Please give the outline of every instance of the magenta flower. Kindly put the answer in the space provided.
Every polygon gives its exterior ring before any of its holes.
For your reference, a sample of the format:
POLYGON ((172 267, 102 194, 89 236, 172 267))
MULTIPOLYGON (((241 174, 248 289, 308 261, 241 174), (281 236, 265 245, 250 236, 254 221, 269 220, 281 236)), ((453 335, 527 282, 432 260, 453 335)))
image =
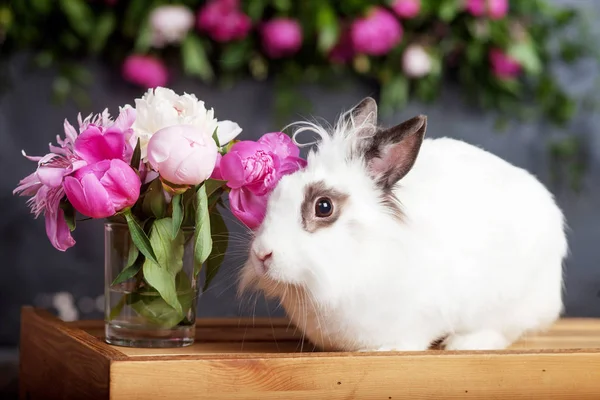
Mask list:
POLYGON ((65 194, 62 180, 67 176, 106 155, 111 155, 115 154, 126 159, 131 156, 131 147, 126 141, 127 135, 131 134, 130 128, 135 118, 135 110, 130 107, 122 108, 118 118, 113 123, 106 109, 102 114, 94 116, 90 115, 84 120, 78 115, 79 133, 68 121, 64 121, 65 139, 57 136, 57 142, 59 146, 50 145, 50 153, 42 157, 33 157, 25 155, 30 160, 39 162, 36 171, 20 181, 19 185, 12 193, 31 197, 27 202, 36 218, 43 214, 45 215, 46 233, 53 246, 60 251, 64 251, 73 246, 75 242, 71 235, 62 210, 59 205, 65 194), (117 140, 115 132, 121 132, 121 140, 117 140), (120 147, 114 143, 120 142, 120 147))
POLYGON ((288 18, 276 18, 264 23, 261 29, 262 42, 265 53, 272 58, 280 58, 292 55, 299 51, 302 45, 302 29, 300 25, 296 20, 288 18))
POLYGON ((465 8, 468 12, 474 16, 479 17, 486 16, 492 19, 500 19, 506 16, 508 12, 509 5, 508 0, 466 0, 465 8))
POLYGON ((401 18, 410 19, 415 17, 419 14, 421 6, 421 0, 395 0, 391 5, 391 7, 396 14, 401 18))
POLYGON ((396 17, 388 11, 380 7, 373 7, 369 12, 366 17, 355 20, 352 25, 351 30, 351 37, 354 48, 357 52, 377 56, 386 54, 393 48, 400 43, 403 33, 402 27, 396 17))
POLYGON ((122 66, 122 75, 125 80, 139 86, 146 88, 153 88, 166 85, 168 80, 168 72, 166 67, 161 60, 151 56, 141 55, 130 55, 125 60, 122 66))
POLYGON ((520 63, 511 57, 502 50, 497 48, 492 48, 489 53, 489 60, 493 74, 500 79, 511 79, 516 77, 521 73, 522 67, 520 63))
POLYGON ((251 141, 241 141, 232 146, 229 152, 222 157, 218 166, 217 170, 222 179, 227 181, 227 186, 231 188, 229 196, 231 212, 251 229, 256 229, 262 221, 265 214, 268 196, 275 187, 282 176, 292 173, 306 166, 306 161, 299 157, 299 149, 288 136, 280 132, 264 134, 257 142, 251 141))
POLYGON ((197 25, 198 29, 208 33, 211 38, 218 42, 228 42, 245 38, 248 34, 252 26, 250 17, 243 13, 240 8, 238 0, 211 0, 198 12, 197 21, 197 25))
POLYGON ((64 190, 68 200, 79 213, 94 218, 106 218, 126 208, 133 206, 139 197, 141 184, 140 178, 128 164, 119 159, 105 160, 89 165, 78 170, 71 176, 64 177, 64 190))

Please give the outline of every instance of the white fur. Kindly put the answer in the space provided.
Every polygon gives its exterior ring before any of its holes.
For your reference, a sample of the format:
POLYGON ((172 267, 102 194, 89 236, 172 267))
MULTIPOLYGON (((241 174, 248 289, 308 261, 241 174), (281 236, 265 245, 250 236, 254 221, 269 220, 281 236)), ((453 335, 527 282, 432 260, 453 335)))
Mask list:
POLYGON ((405 217, 403 222, 397 221, 381 203, 379 191, 366 171, 361 158, 351 156, 357 142, 343 125, 330 137, 324 135, 317 153, 310 153, 306 169, 282 179, 271 196, 265 220, 254 239, 250 257, 241 274, 241 290, 254 285, 280 300, 288 315, 315 345, 326 350, 359 351, 395 350, 412 351, 426 350, 433 341, 446 337, 446 349, 461 350, 502 349, 526 333, 547 328, 562 312, 562 263, 568 252, 563 215, 544 186, 530 174, 481 149, 457 140, 446 138, 425 140, 413 169, 399 182, 395 191, 405 217), (309 233, 302 228, 300 209, 306 184, 320 181, 350 196, 340 217, 332 226, 309 233), (273 251, 267 274, 259 277, 255 253, 273 251))

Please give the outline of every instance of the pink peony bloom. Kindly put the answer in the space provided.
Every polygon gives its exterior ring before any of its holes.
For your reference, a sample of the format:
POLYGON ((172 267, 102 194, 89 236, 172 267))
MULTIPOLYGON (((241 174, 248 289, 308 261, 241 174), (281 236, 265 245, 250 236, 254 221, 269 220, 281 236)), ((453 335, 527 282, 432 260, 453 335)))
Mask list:
POLYGON ((126 158, 131 156, 131 147, 121 138, 121 147, 115 146, 116 141, 112 132, 120 131, 122 136, 126 137, 135 118, 135 110, 130 107, 124 107, 119 116, 113 123, 106 109, 102 114, 94 116, 90 115, 84 120, 78 115, 79 133, 68 121, 64 121, 65 140, 57 136, 58 146, 50 145, 50 153, 42 157, 31 157, 24 154, 28 159, 38 162, 38 167, 36 171, 20 181, 19 185, 12 193, 31 197, 27 202, 36 218, 41 214, 45 215, 46 230, 48 238, 56 249, 64 251, 73 246, 75 242, 71 235, 62 210, 59 205, 65 194, 63 183, 63 179, 84 167, 89 163, 99 159, 101 154, 108 154, 112 152, 120 157, 126 158), (108 133, 107 137, 103 140, 103 133, 108 133))
POLYGON ((148 145, 148 160, 154 170, 158 171, 161 177, 171 183, 179 185, 198 185, 210 177, 216 163, 218 151, 217 145, 211 136, 200 129, 190 125, 175 125, 157 131, 151 138, 148 145))
POLYGON ((250 18, 241 11, 237 0, 210 0, 199 12, 197 18, 197 26, 199 30, 207 32, 211 38, 218 42, 228 42, 245 38, 248 34, 252 26, 250 18))
POLYGON ((128 164, 118 158, 110 160, 105 160, 89 165, 78 170, 71 176, 67 176, 64 180, 64 190, 68 200, 79 213, 94 218, 106 218, 126 208, 133 206, 139 197, 141 184, 140 178, 128 164))
POLYGON ((222 179, 227 181, 227 186, 231 188, 229 196, 231 212, 251 229, 255 229, 261 224, 265 214, 268 196, 275 187, 282 176, 292 173, 306 166, 306 161, 299 157, 299 149, 288 136, 280 132, 264 134, 257 142, 251 141, 242 141, 233 145, 229 152, 222 157, 218 167, 218 172, 222 179))
POLYGON ((161 60, 158 59, 151 56, 141 55, 130 55, 125 60, 122 67, 122 72, 123 78, 127 81, 145 88, 153 88, 166 85, 168 80, 168 72, 166 67, 161 60))
POLYGON ((377 56, 386 54, 393 48, 400 43, 403 33, 402 27, 394 15, 380 7, 373 7, 366 17, 355 20, 352 25, 351 30, 351 37, 354 48, 357 52, 377 56))
POLYGON ((515 60, 503 51, 497 48, 492 48, 489 53, 489 60, 493 74, 500 79, 511 79, 517 77, 521 72, 522 68, 519 62, 515 60))
POLYGON ((500 19, 506 16, 508 12, 509 5, 508 0, 466 0, 465 7, 468 12, 474 16, 479 17, 483 16, 487 16, 491 19, 500 19))
POLYGON ((279 58, 293 55, 300 50, 302 43, 302 29, 300 25, 296 20, 287 18, 278 18, 265 22, 261 29, 262 42, 265 53, 272 58, 279 58))
POLYGON ((419 14, 421 6, 421 0, 395 0, 391 5, 391 7, 396 14, 401 18, 410 19, 415 17, 419 14))

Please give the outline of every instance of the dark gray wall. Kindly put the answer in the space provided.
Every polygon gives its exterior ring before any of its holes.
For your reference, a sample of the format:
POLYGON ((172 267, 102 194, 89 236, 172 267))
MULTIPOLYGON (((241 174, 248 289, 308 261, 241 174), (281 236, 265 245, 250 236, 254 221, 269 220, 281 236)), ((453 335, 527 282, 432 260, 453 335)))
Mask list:
MULTIPOLYGON (((65 319, 101 318, 103 283, 103 230, 100 220, 80 223, 75 234, 77 245, 64 253, 54 250, 46 238, 43 219, 33 220, 25 204, 25 198, 18 198, 11 194, 19 179, 33 171, 35 164, 21 157, 21 149, 32 155, 45 154, 48 142, 57 134, 62 134, 62 124, 65 117, 75 121, 78 110, 73 104, 58 107, 49 104, 52 72, 25 73, 25 56, 10 60, 13 89, 0 99, 0 207, 2 211, 0 252, 3 262, 0 281, 0 346, 17 344, 20 305, 30 304, 55 310, 65 319)), ((566 214, 570 228, 569 236, 571 251, 566 270, 566 303, 568 316, 600 316, 600 147, 599 118, 589 113, 580 115, 571 128, 583 139, 590 160, 583 191, 577 194, 562 186, 551 186, 546 145, 549 138, 560 137, 566 133, 544 123, 514 124, 504 133, 494 132, 494 118, 461 104, 456 88, 448 87, 439 102, 433 105, 412 104, 403 112, 382 121, 390 125, 421 112, 429 116, 428 136, 432 137, 447 136, 459 138, 481 146, 534 173, 552 189, 566 214)), ((269 83, 242 82, 233 88, 225 91, 206 87, 187 79, 178 79, 170 85, 175 90, 192 92, 216 109, 218 119, 234 119, 245 129, 242 138, 255 139, 263 133, 277 129, 272 118, 274 107, 273 85, 269 83)), ((235 299, 234 276, 243 259, 242 255, 230 255, 212 289, 200 298, 199 316, 268 315, 270 309, 262 299, 240 302, 235 299)), ((118 76, 97 64, 91 63, 95 79, 89 93, 93 103, 84 113, 97 112, 107 105, 111 111, 141 95, 143 91, 125 85, 118 76)), ((332 121, 342 109, 347 109, 365 96, 376 94, 373 88, 351 82, 342 91, 329 91, 316 87, 309 87, 305 90, 313 104, 313 115, 332 121)), ((567 68, 557 66, 560 78, 575 93, 589 89, 598 77, 598 66, 590 61, 567 68)), ((231 229, 238 230, 229 215, 231 229)), ((237 254, 244 244, 236 242, 237 254)))

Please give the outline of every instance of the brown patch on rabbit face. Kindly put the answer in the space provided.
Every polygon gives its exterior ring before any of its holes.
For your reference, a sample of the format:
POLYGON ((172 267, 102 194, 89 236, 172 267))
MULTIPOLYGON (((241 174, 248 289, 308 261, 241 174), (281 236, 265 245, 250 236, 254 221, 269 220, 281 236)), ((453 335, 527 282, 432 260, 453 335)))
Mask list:
POLYGON ((305 230, 312 233, 319 229, 328 227, 335 223, 341 214, 344 206, 349 196, 335 189, 328 187, 323 181, 319 181, 310 184, 305 188, 304 197, 301 207, 302 225, 305 230), (331 203, 332 209, 329 215, 318 216, 317 209, 319 199, 326 199, 331 203))

